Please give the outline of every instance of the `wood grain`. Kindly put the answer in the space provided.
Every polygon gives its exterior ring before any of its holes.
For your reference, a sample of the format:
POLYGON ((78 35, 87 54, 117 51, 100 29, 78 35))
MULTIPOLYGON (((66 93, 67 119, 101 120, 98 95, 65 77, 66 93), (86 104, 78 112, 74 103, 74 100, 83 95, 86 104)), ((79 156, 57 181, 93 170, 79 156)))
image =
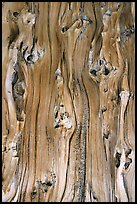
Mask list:
POLYGON ((3 202, 128 202, 135 202, 135 197, 135 107, 135 100, 134 96, 135 86, 135 15, 135 2, 26 2, 2 2, 2 9, 2 93, 2 158, 3 162, 2 171, 3 202))

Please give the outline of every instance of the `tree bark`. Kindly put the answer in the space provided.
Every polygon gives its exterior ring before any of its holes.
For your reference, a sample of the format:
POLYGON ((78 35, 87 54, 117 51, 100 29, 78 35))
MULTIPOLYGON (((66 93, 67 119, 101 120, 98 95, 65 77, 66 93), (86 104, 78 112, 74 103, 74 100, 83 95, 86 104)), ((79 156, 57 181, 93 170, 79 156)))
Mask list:
POLYGON ((100 202, 135 202, 135 197, 135 113, 135 101, 134 97, 135 85, 135 34, 135 2, 2 2, 2 113, 2 158, 3 162, 2 171, 3 202, 100 202))

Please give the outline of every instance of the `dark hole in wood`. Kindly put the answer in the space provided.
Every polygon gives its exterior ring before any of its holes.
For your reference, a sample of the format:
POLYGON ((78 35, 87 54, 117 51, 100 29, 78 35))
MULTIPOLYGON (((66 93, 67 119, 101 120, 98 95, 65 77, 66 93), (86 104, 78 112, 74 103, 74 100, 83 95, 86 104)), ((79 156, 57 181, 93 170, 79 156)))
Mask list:
POLYGON ((135 32, 135 30, 134 25, 133 25, 130 30, 132 34, 133 33, 135 32))
POLYGON ((45 187, 46 186, 46 182, 42 183, 42 186, 45 187))
POLYGON ((89 71, 91 72, 90 73, 95 76, 97 76, 96 72, 97 74, 97 70, 93 69, 89 71))
POLYGON ((44 192, 45 192, 49 191, 45 188, 44 187, 44 192))
POLYGON ((107 109, 106 106, 103 106, 102 109, 102 114, 104 111, 105 113, 107 109))
POLYGON ((100 67, 102 65, 104 65, 104 61, 100 59, 99 62, 100 67))
POLYGON ((130 153, 131 155, 132 150, 130 147, 127 151, 126 149, 125 155, 126 153, 126 158, 130 153))
POLYGON ((106 88, 104 88, 104 92, 107 92, 109 90, 106 88))
POLYGON ((59 124, 57 124, 53 127, 55 128, 59 128, 59 124))
POLYGON ((107 139, 109 138, 109 132, 107 133, 103 133, 104 138, 107 139))
POLYGON ((20 121, 24 121, 24 120, 21 116, 17 116, 17 120, 20 121))
POLYGON ((62 26, 62 31, 63 33, 67 31, 68 29, 67 25, 66 27, 65 25, 63 28, 62 26))
POLYGON ((48 181, 47 181, 46 185, 48 186, 52 186, 52 182, 48 181))
POLYGON ((92 24, 93 21, 91 19, 88 20, 90 25, 91 24, 92 24))
POLYGON ((32 61, 33 57, 33 55, 31 54, 27 57, 27 61, 32 61))
POLYGON ((120 162, 121 154, 117 152, 115 156, 115 166, 118 168, 120 166, 120 162))
POLYGON ((59 117, 58 116, 58 112, 55 113, 55 118, 59 117))
POLYGON ((20 46, 20 50, 21 50, 23 45, 23 41, 21 41, 20 46))
POLYGON ((34 197, 37 193, 36 189, 35 189, 31 192, 31 196, 34 197))
POLYGON ((17 17, 19 13, 17 12, 13 12, 13 16, 16 17, 17 17))
POLYGON ((17 72, 13 72, 12 77, 12 86, 14 86, 18 79, 18 75, 17 72))
POLYGON ((129 160, 125 163, 124 167, 125 165, 125 169, 128 169, 129 165, 132 163, 132 159, 130 158, 127 159, 129 160))
POLYGON ((104 75, 108 75, 110 72, 108 68, 106 67, 105 66, 104 75))
POLYGON ((63 120, 63 116, 62 115, 60 116, 61 120, 63 120))
POLYGON ((94 199, 97 200, 97 197, 94 191, 92 193, 94 199))

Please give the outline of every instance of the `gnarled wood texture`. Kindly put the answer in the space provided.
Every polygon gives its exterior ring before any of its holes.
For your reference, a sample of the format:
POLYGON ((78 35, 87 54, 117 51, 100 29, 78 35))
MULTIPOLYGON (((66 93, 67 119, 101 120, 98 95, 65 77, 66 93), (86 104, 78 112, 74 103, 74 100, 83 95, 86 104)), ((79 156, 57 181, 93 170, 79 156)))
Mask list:
POLYGON ((134 58, 135 30, 135 4, 131 2, 59 2, 2 2, 2 9, 2 64, 2 103, 3 107, 2 122, 2 157, 3 161, 2 172, 3 202, 45 202, 49 201, 92 202, 133 202, 135 198, 135 128, 134 108, 135 104, 134 96, 135 72, 134 58))

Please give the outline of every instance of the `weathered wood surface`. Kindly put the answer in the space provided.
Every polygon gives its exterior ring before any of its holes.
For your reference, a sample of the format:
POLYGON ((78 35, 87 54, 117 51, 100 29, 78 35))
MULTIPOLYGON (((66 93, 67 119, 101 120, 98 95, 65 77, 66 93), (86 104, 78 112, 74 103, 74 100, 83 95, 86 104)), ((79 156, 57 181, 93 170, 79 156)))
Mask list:
POLYGON ((42 202, 46 201, 95 202, 133 202, 135 198, 135 107, 134 91, 135 81, 135 38, 134 34, 135 26, 135 5, 132 1, 127 3, 109 2, 87 2, 28 2, 2 2, 2 107, 2 154, 3 164, 2 168, 3 202, 42 202))

